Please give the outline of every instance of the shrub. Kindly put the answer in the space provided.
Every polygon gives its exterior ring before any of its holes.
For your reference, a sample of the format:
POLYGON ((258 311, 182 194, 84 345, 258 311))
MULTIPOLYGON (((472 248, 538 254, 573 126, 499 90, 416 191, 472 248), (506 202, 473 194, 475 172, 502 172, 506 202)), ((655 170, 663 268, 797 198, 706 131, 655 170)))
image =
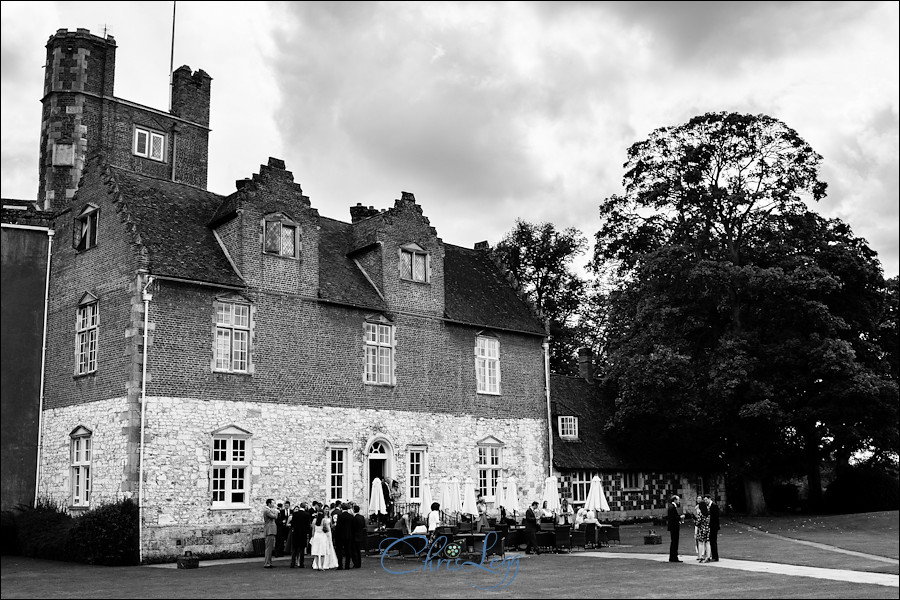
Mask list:
POLYGON ((824 507, 828 512, 837 513, 854 513, 893 510, 900 508, 900 483, 895 475, 878 468, 865 465, 851 468, 840 474, 828 487, 824 495, 824 507))
POLYGON ((16 518, 16 529, 18 545, 22 555, 28 557, 67 561, 74 560, 68 553, 67 542, 68 533, 72 526, 73 518, 61 507, 52 500, 44 499, 39 499, 35 508, 23 504, 18 507, 19 512, 16 518))
POLYGON ((116 566, 125 565, 135 565, 139 563, 138 546, 138 523, 139 513, 137 505, 129 498, 114 503, 106 504, 91 510, 76 519, 69 533, 68 543, 71 553, 81 562, 92 564, 116 566))
POLYGON ((18 545, 16 523, 16 514, 10 510, 5 510, 0 513, 0 552, 3 555, 16 555, 20 553, 18 545))
POLYGON ((52 500, 41 499, 36 508, 21 505, 15 520, 16 537, 22 555, 35 558, 105 565, 135 565, 139 563, 138 542, 138 507, 133 501, 127 499, 99 506, 74 518, 52 500))

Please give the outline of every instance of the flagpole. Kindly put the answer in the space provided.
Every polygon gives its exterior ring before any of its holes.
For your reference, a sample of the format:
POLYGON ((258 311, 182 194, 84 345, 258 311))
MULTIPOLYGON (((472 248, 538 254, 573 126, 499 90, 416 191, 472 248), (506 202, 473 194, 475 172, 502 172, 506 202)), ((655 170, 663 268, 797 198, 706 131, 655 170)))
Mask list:
POLYGON ((173 79, 174 55, 175 22, 176 8, 177 1, 173 0, 172 32, 171 39, 170 64, 170 92, 169 111, 171 112, 172 108, 174 85, 173 79))

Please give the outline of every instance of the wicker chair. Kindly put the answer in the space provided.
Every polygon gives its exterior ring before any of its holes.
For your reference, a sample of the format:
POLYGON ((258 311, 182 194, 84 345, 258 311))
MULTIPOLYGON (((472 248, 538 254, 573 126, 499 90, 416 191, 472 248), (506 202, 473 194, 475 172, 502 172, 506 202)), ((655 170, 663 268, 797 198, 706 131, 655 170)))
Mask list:
POLYGON ((571 552, 572 547, 571 526, 555 526, 555 547, 558 552, 564 548, 569 552, 571 552))
POLYGON ((585 530, 581 529, 582 530, 572 530, 571 535, 571 547, 579 547, 585 550, 587 546, 587 538, 585 530))

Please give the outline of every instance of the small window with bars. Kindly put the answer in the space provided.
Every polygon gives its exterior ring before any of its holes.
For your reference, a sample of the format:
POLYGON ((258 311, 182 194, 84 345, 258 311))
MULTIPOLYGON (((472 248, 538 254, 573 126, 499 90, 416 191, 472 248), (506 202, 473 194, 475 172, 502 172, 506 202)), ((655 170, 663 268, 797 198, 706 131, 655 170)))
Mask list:
POLYGON ((216 301, 215 305, 216 317, 215 342, 215 370, 230 372, 248 372, 250 350, 249 346, 250 334, 250 305, 236 302, 216 301))
POLYGON ((244 431, 239 433, 215 434, 212 441, 212 452, 210 486, 212 507, 217 508, 247 507, 249 503, 249 480, 248 476, 250 465, 250 435, 244 431))
POLYGON ((99 314, 98 301, 87 295, 77 310, 76 323, 76 348, 75 375, 83 375, 95 372, 97 368, 98 340, 99 332, 99 314))
POLYGON ((90 503, 91 491, 92 433, 83 427, 80 427, 70 435, 71 467, 71 506, 76 507, 88 507, 90 503))
POLYGON ((642 474, 638 472, 624 472, 622 475, 622 486, 623 490, 640 490, 643 486, 642 474))
POLYGON ((133 152, 135 155, 161 162, 165 160, 166 144, 166 136, 161 133, 138 127, 135 127, 134 136, 133 152))
POLYGON ((389 385, 393 383, 394 339, 394 326, 377 323, 365 323, 365 358, 364 379, 366 384, 378 384, 389 385))
POLYGON ((559 416, 558 419, 559 434, 561 438, 574 439, 578 439, 578 418, 574 416, 559 416))
POLYGON ((500 394, 500 371, 499 342, 496 338, 484 336, 477 336, 476 341, 475 353, 477 388, 477 393, 500 394))
POLYGON ((424 283, 430 282, 429 254, 422 249, 418 245, 412 244, 400 248, 400 275, 401 279, 424 283))
POLYGON ((292 258, 299 258, 301 249, 300 228, 297 224, 283 217, 272 217, 264 219, 263 245, 263 253, 292 258))

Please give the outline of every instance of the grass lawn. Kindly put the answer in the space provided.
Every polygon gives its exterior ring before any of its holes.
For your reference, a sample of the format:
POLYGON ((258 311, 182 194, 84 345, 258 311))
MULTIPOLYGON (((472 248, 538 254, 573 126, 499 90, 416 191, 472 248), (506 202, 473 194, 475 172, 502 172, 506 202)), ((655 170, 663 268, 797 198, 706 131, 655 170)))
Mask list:
MULTIPOLYGON (((896 574, 900 573, 898 565, 794 543, 765 534, 771 533, 790 538, 824 544, 847 550, 896 559, 900 558, 900 538, 898 534, 900 511, 888 511, 848 515, 744 517, 734 518, 723 517, 719 540, 719 557, 738 559, 896 574)), ((663 539, 662 545, 643 545, 643 537, 653 525, 625 525, 621 529, 622 547, 611 546, 613 551, 667 554, 669 538, 665 528, 655 527, 663 539)), ((680 553, 695 556, 693 545, 693 526, 684 525, 681 532, 680 553)))
MULTIPOLYGON (((317 572, 310 569, 290 570, 285 560, 276 561, 277 569, 263 570, 261 559, 246 563, 211 565, 193 571, 144 567, 99 567, 5 556, 0 563, 3 598, 106 598, 295 597, 374 596, 390 598, 527 598, 531 597, 676 598, 898 598, 898 588, 764 573, 753 573, 690 563, 690 540, 681 540, 685 564, 636 560, 588 557, 576 552, 570 555, 547 555, 509 560, 508 587, 496 590, 476 589, 498 585, 504 575, 468 570, 448 571, 445 565, 435 572, 424 571, 420 562, 395 559, 390 562, 394 571, 418 568, 415 572, 394 575, 385 570, 377 557, 366 557, 361 570, 317 572)), ((897 573, 897 566, 781 540, 729 520, 720 544, 723 557, 897 573)), ((846 548, 871 552, 883 546, 897 554, 896 513, 817 518, 815 542, 829 537, 824 530, 831 527, 833 541, 850 540, 846 548), (886 535, 893 537, 893 544, 881 538, 886 535)), ((664 544, 643 546, 643 536, 649 526, 623 526, 622 545, 602 552, 667 553, 668 535, 663 532, 664 544)), ((764 524, 769 531, 784 536, 805 528, 800 517, 772 518, 764 524)))

